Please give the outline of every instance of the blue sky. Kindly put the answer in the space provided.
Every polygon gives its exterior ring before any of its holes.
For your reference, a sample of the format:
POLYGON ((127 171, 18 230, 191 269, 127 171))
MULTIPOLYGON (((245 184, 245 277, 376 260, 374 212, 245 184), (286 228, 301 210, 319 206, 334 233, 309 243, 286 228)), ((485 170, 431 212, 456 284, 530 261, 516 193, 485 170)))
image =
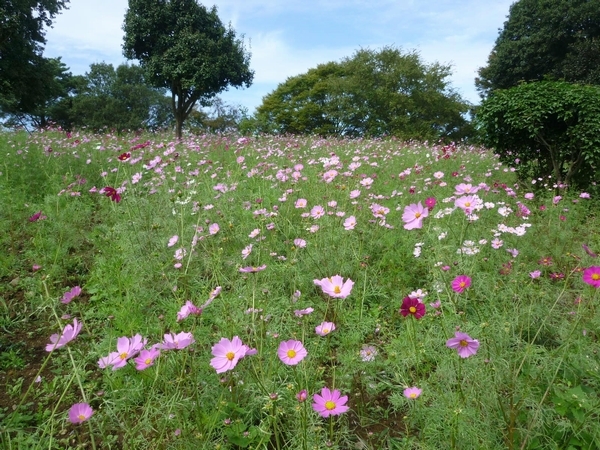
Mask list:
MULTIPOLYGON (((384 46, 396 46, 408 51, 417 50, 425 63, 439 62, 452 65, 452 85, 467 100, 473 103, 480 102, 473 83, 477 69, 485 64, 514 0, 311 0, 219 0, 204 4, 208 6, 216 5, 221 19, 225 23, 230 23, 238 35, 242 35, 252 54, 251 67, 255 72, 254 81, 251 87, 246 89, 232 89, 220 95, 226 102, 247 107, 252 114, 263 98, 289 77, 303 73, 319 64, 352 56, 358 48, 380 49, 384 46)), ((123 38, 122 23, 127 7, 127 0, 71 0, 69 8, 56 17, 53 28, 48 30, 45 56, 52 57, 60 56, 74 74, 84 74, 92 63, 107 62, 116 66, 126 61, 121 50, 123 38)))

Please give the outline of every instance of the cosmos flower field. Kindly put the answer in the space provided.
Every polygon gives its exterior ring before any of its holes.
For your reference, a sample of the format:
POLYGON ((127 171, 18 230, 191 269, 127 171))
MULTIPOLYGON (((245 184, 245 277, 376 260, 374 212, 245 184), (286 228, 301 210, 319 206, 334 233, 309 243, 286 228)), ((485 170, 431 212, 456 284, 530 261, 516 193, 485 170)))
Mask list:
POLYGON ((0 139, 3 158, 0 168, 0 237, 3 249, 0 324, 0 448, 93 449, 600 449, 600 258, 600 203, 595 192, 577 192, 548 178, 516 182, 515 168, 503 165, 491 151, 473 146, 403 142, 393 139, 338 140, 302 137, 190 135, 178 142, 169 134, 100 135, 49 130, 32 134, 2 133, 0 139))

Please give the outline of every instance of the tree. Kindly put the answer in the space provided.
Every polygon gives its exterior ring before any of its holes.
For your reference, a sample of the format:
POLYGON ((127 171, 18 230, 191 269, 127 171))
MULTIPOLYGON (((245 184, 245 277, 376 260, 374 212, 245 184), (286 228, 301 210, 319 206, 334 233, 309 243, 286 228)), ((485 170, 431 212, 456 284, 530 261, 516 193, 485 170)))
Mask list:
POLYGON ((148 81, 157 87, 171 90, 173 112, 176 122, 176 137, 181 138, 183 123, 198 102, 205 104, 213 97, 230 86, 238 87, 251 85, 254 73, 249 68, 250 55, 246 50, 242 40, 238 39, 233 29, 224 26, 218 17, 216 7, 208 10, 194 0, 129 0, 129 7, 126 13, 123 27, 125 34, 123 50, 126 58, 139 60, 146 73, 148 81))
POLYGON ((238 105, 231 105, 226 103, 219 97, 214 97, 211 101, 210 105, 201 109, 195 108, 189 116, 188 121, 188 127, 194 131, 218 133, 237 132, 242 121, 247 118, 247 109, 238 105))
POLYGON ((477 112, 476 120, 482 132, 484 144, 494 149, 499 155, 501 161, 515 166, 520 179, 525 182, 540 177, 552 177, 553 182, 587 189, 597 180, 600 169, 600 86, 571 84, 566 82, 552 82, 542 81, 523 84, 507 90, 496 90, 482 103, 477 112))
MULTIPOLYGON (((52 62, 41 59, 45 41, 44 26, 51 26, 53 18, 65 7, 69 0, 0 0, 0 107, 3 111, 18 109, 18 104, 24 105, 29 101, 22 96, 32 96, 31 89, 43 89, 38 82, 32 86, 28 82, 36 77, 36 73, 42 65, 45 71, 52 62)), ((33 96, 44 97, 36 92, 33 96)))
POLYGON ((124 64, 118 66, 115 70, 112 64, 102 63, 90 65, 90 71, 80 80, 76 95, 70 99, 70 113, 71 125, 77 127, 86 126, 96 131, 105 128, 115 129, 121 131, 126 129, 157 128, 164 126, 170 122, 170 105, 164 89, 157 89, 150 86, 145 82, 144 71, 139 66, 124 64))
POLYGON ((539 81, 545 79, 600 84, 600 0, 519 0, 511 6, 508 18, 499 34, 486 66, 479 69, 476 85, 482 96, 486 96, 495 89, 504 89, 512 87, 523 81, 539 81))
POLYGON ((361 49, 352 56, 341 61, 322 64, 304 74, 289 78, 263 99, 262 105, 257 109, 256 122, 262 131, 284 133, 312 133, 322 135, 355 136, 372 136, 395 135, 405 139, 459 139, 464 136, 467 123, 463 116, 468 110, 469 105, 452 90, 446 78, 451 74, 450 67, 436 63, 429 65, 423 63, 417 52, 402 53, 398 48, 385 47, 378 51, 361 49))
POLYGON ((18 81, 18 95, 13 96, 11 101, 2 103, 2 115, 8 118, 8 123, 17 125, 28 126, 32 125, 38 128, 44 128, 50 121, 54 121, 53 116, 58 105, 68 98, 73 89, 73 76, 60 58, 45 58, 41 56, 35 56, 32 61, 31 70, 24 72, 18 81))

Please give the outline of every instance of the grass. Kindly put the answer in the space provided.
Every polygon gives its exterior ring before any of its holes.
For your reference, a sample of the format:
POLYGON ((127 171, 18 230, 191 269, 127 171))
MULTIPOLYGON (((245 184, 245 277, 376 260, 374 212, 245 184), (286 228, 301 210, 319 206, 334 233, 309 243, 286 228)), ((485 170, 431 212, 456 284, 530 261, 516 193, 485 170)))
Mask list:
POLYGON ((600 449, 599 290, 583 281, 583 271, 600 265, 594 255, 600 251, 599 200, 555 185, 551 179, 520 186, 511 168, 501 165, 491 152, 475 147, 404 143, 394 140, 339 140, 287 137, 189 136, 177 143, 170 135, 98 135, 47 131, 31 134, 1 133, 0 220, 0 294, 0 444, 1 448, 253 449, 600 449), (137 371, 134 350, 123 367, 99 367, 122 340, 139 334, 148 350, 170 333, 191 333, 194 343, 179 349, 163 350, 150 367, 137 371), (233 369, 218 373, 211 365, 213 347, 224 338, 236 337, 257 353, 240 358, 233 369), (324 419, 311 406, 323 387, 341 391, 349 410, 324 419), (430 198, 437 200, 420 228, 404 229, 404 208, 430 198), (296 365, 285 365, 276 353, 282 341, 300 340, 308 355, 296 365), (445 344, 458 330, 479 341, 477 353, 465 359, 445 344), (349 296, 334 299, 314 282, 335 276, 354 282, 349 296), (48 353, 49 339, 76 319, 83 325, 77 337, 48 353), (461 185, 470 184, 481 201, 471 216, 455 205, 461 185), (420 297, 427 310, 421 319, 399 314, 404 298, 420 297), (88 403, 95 413, 78 425, 70 422, 68 412, 76 403, 88 403), (472 284, 459 294, 450 287, 458 275, 468 275, 472 284), (203 311, 177 320, 188 300, 203 311), (321 337, 314 330, 323 322, 334 322, 336 329, 321 337), (67 304, 60 299, 76 285, 83 291, 67 304), (404 395, 411 386, 422 390, 416 399, 404 395), (343 223, 352 215, 357 225, 347 231, 343 223), (264 270, 244 274, 240 268, 264 266, 264 270))

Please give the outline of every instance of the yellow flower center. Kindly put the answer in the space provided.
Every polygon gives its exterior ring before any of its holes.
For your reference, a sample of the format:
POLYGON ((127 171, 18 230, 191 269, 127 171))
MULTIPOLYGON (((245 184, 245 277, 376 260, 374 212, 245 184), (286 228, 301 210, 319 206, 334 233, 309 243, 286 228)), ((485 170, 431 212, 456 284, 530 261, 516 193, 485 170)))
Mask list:
POLYGON ((592 280, 600 280, 600 274, 596 273, 595 273, 591 275, 592 280))
POLYGON ((290 358, 294 358, 296 355, 296 351, 292 349, 289 349, 287 352, 287 356, 290 358))
POLYGON ((336 405, 333 401, 326 401, 325 403, 325 407, 327 410, 331 410, 335 409, 336 405))
POLYGON ((460 344, 461 347, 466 347, 468 346, 468 342, 465 340, 461 340, 459 344, 460 344))
POLYGON ((330 331, 329 329, 325 328, 326 329, 322 329, 322 333, 324 334, 328 334, 330 331))
POLYGON ((334 288, 334 292, 337 294, 340 294, 341 292, 341 288, 339 286, 335 286, 334 288))
POLYGON ((230 351, 226 353, 226 358, 230 361, 232 361, 235 357, 235 353, 230 351))
POLYGON ((466 202, 465 205, 466 207, 470 207, 471 205, 471 203, 470 202, 466 202))
POLYGON ((76 417, 78 417, 78 419, 82 421, 86 419, 85 415, 81 414, 80 414, 76 417))
POLYGON ((421 217, 421 213, 417 212, 415 214, 415 218, 417 219, 421 217))
POLYGON ((466 282, 462 281, 459 283, 460 288, 461 287, 462 288, 466 287, 466 282))
POLYGON ((417 398, 417 394, 414 392, 413 392, 409 394, 409 397, 413 399, 417 398))
POLYGON ((124 352, 119 355, 119 356, 121 360, 125 360, 127 357, 129 355, 125 352, 124 352))
POLYGON ((152 363, 152 359, 150 358, 146 358, 144 361, 144 362, 146 365, 150 365, 152 363))
POLYGON ((409 312, 413 314, 416 313, 417 310, 416 307, 412 306, 410 307, 409 308, 409 312))

